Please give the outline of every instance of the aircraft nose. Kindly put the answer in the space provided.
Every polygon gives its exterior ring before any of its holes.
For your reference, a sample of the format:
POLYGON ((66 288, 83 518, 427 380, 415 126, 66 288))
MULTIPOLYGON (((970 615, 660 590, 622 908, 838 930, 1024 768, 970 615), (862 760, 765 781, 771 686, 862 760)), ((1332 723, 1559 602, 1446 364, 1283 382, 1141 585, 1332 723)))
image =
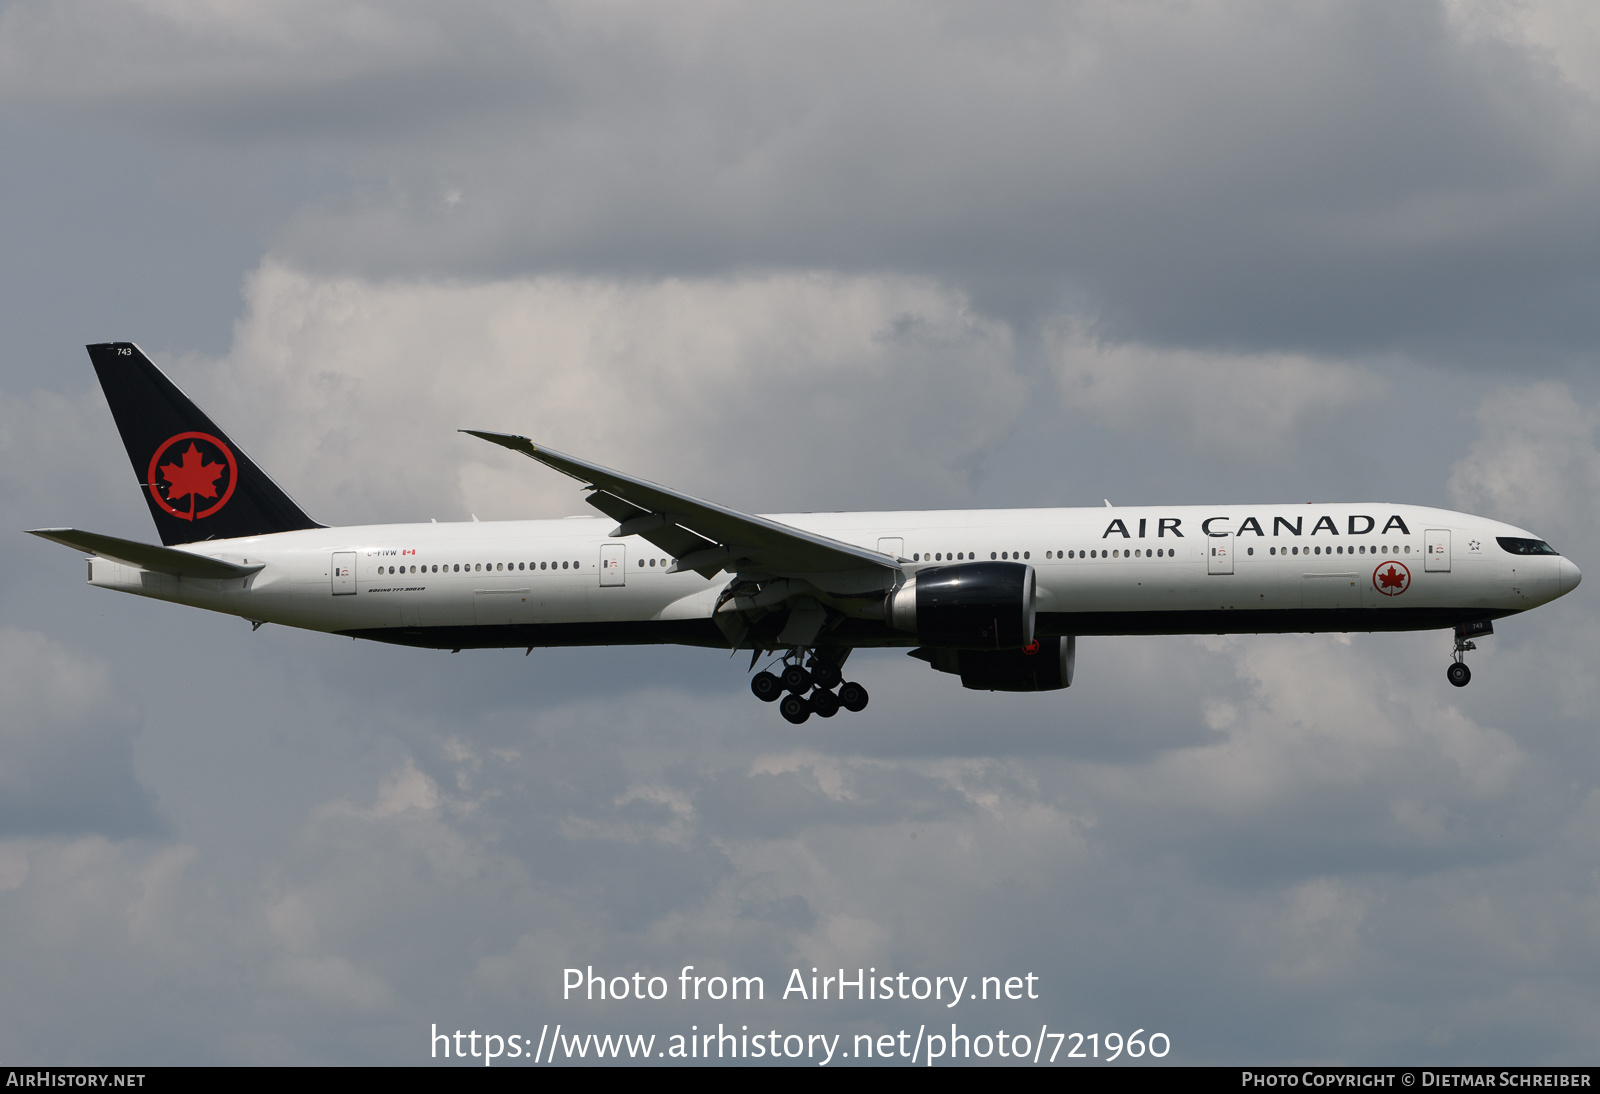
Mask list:
POLYGON ((1564 594, 1576 588, 1582 580, 1581 572, 1577 566, 1564 556, 1560 561, 1558 581, 1560 592, 1564 594))

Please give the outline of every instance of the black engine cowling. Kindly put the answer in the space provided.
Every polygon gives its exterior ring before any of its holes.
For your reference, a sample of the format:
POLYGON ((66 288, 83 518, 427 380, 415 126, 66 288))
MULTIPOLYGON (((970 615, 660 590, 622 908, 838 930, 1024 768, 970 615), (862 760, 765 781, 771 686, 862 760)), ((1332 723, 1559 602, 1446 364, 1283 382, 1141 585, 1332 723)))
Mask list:
POLYGON ((1032 654, 1025 649, 996 651, 940 648, 921 648, 911 651, 911 656, 927 661, 938 671, 960 675, 963 687, 975 690, 1002 691, 1043 691, 1063 689, 1071 685, 1075 660, 1075 636, 1041 638, 1032 654))
POLYGON ((885 619, 893 628, 914 633, 925 645, 982 650, 1021 649, 1033 640, 1036 606, 1034 569, 1027 564, 1012 562, 975 562, 922 569, 889 595, 885 603, 885 619))

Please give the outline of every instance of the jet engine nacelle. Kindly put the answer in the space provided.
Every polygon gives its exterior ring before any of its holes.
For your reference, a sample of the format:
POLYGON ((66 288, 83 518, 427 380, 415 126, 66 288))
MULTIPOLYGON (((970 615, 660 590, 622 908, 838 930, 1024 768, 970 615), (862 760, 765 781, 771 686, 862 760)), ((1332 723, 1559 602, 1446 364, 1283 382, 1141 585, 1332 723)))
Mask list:
POLYGON ((1020 649, 1033 641, 1036 610, 1036 580, 1032 566, 1015 562, 977 562, 922 569, 886 597, 884 616, 889 626, 915 634, 925 645, 980 650, 1020 649))
POLYGON ((911 655, 927 661, 938 671, 960 675, 963 687, 975 690, 1002 691, 1043 691, 1063 689, 1071 685, 1075 660, 1075 636, 1060 636, 1040 639, 1031 654, 1026 648, 1017 650, 984 650, 933 648, 922 648, 912 651, 911 655))

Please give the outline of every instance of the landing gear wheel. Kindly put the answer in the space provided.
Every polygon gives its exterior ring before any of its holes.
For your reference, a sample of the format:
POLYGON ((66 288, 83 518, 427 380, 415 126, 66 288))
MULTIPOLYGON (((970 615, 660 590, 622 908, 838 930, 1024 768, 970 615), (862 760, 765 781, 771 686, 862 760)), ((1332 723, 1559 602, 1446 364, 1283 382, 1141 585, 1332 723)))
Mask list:
POLYGON ((1471 676, 1470 668, 1463 662, 1453 662, 1447 669, 1447 677, 1450 683, 1457 687, 1464 687, 1470 682, 1471 676))
POLYGON ((755 696, 765 702, 775 701, 782 695, 784 690, 781 682, 778 677, 769 672, 763 671, 751 679, 751 690, 755 696))
POLYGON ((812 712, 812 703, 801 695, 791 693, 785 696, 779 704, 780 713, 790 723, 798 725, 804 723, 809 717, 812 712))
POLYGON ((867 706, 869 699, 868 691, 860 683, 848 682, 839 689, 839 701, 844 708, 852 712, 859 712, 867 706))
POLYGON ((818 660, 812 662, 811 669, 812 678, 816 687, 831 690, 839 684, 842 677, 840 669, 835 665, 828 662, 818 660))
POLYGON ((803 667, 797 664, 790 664, 784 668, 782 675, 782 685, 789 692, 799 695, 809 690, 812 686, 812 674, 803 667))
POLYGON ((820 689, 813 692, 810 697, 810 701, 815 713, 821 718, 831 718, 837 713, 841 705, 841 699, 830 690, 820 689))

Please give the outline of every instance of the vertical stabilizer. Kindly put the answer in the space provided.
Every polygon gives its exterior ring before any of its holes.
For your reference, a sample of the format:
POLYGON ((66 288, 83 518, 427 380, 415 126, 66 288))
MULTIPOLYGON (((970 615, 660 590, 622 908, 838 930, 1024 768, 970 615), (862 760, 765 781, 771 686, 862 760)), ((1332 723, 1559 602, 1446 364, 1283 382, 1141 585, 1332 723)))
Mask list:
POLYGON ((86 346, 163 543, 169 545, 320 527, 132 343, 105 343, 86 346))

